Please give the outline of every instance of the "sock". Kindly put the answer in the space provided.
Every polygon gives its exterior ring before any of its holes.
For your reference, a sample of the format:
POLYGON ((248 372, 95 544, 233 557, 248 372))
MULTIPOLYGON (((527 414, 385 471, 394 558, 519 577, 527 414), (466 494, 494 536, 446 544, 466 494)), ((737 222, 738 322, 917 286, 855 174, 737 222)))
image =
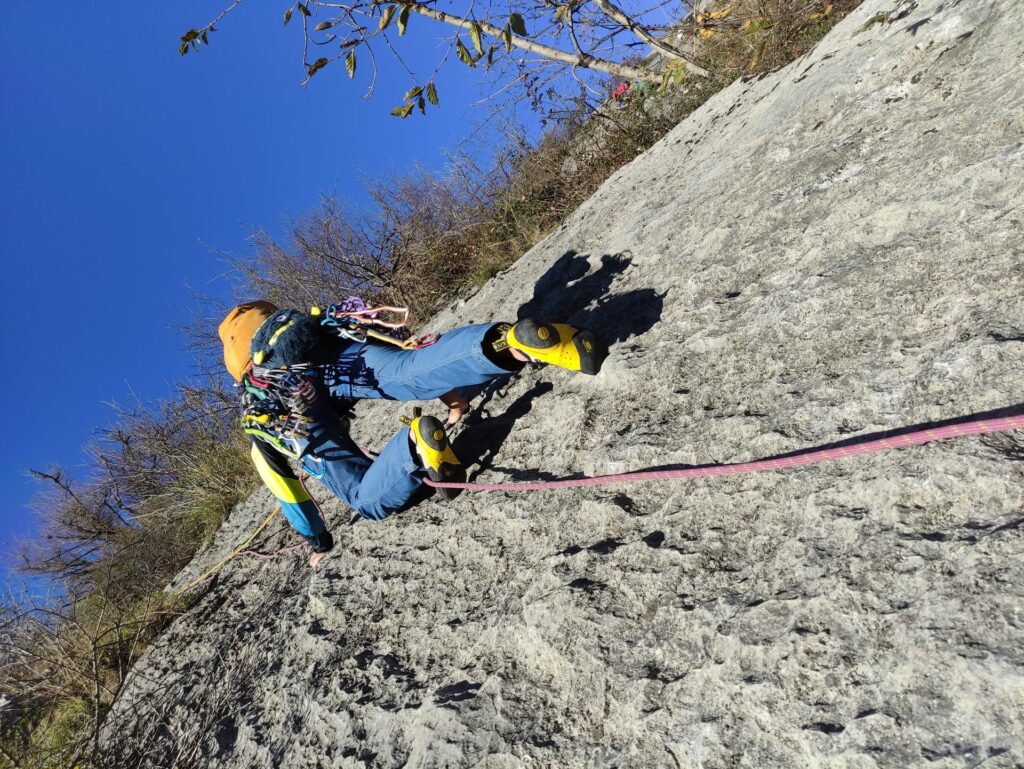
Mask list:
POLYGON ((495 343, 503 338, 503 327, 507 329, 508 324, 495 324, 486 333, 481 347, 485 356, 496 365, 508 371, 513 372, 519 371, 525 366, 525 362, 517 360, 509 349, 495 350, 495 343))

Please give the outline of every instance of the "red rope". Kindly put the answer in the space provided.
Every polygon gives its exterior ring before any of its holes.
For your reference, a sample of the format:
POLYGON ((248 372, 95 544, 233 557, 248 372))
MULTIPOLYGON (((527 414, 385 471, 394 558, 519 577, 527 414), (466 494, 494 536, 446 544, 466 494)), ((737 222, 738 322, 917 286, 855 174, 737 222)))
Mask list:
POLYGON ((278 555, 308 546, 308 542, 300 541, 277 549, 273 551, 264 551, 252 549, 240 550, 239 555, 244 555, 263 560, 272 560, 278 555))
MULTIPOLYGON (((423 482, 430 487, 482 491, 534 491, 598 486, 630 482, 675 480, 751 473, 772 470, 784 470, 818 463, 968 436, 1024 429, 1024 414, 991 419, 981 419, 939 427, 918 429, 904 434, 793 455, 776 457, 740 463, 662 470, 644 470, 590 477, 538 482, 486 483, 443 483, 424 478, 423 482)), ((243 550, 239 554, 269 561, 281 554, 307 546, 307 542, 296 542, 273 551, 243 550)), ((320 506, 306 488, 303 473, 298 478, 326 524, 326 519, 320 506)), ((376 456, 363 450, 370 457, 376 456)))
POLYGON ((783 470, 817 463, 967 436, 1024 429, 1024 414, 992 419, 982 419, 940 427, 921 429, 895 436, 866 441, 861 443, 811 451, 803 454, 777 457, 741 463, 663 470, 643 470, 590 477, 539 482, 474 483, 435 482, 425 478, 423 483, 436 488, 459 489, 473 491, 530 491, 597 486, 640 481, 658 481, 741 474, 772 470, 783 470))

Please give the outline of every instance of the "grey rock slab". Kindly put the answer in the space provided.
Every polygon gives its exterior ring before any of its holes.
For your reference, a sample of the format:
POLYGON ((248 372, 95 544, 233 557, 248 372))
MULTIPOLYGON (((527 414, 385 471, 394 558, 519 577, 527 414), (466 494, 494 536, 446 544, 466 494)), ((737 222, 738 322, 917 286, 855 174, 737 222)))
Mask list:
MULTIPOLYGON (((674 483, 648 483, 530 494, 466 493, 450 504, 429 500, 382 523, 355 522, 342 503, 324 501, 339 545, 314 575, 301 554, 231 561, 138 664, 108 723, 109 765, 235 767, 771 767, 1004 769, 1024 763, 1024 439, 1019 432, 964 439, 782 472, 674 483)), ((1014 0, 868 0, 807 55, 778 73, 731 85, 608 181, 564 225, 503 273, 435 318, 433 328, 532 315, 589 325, 610 337, 611 357, 595 379, 535 368, 478 395, 455 441, 480 480, 536 479, 667 465, 742 461, 960 416, 1021 407, 1024 350, 1024 4, 1014 0), (865 25, 882 11, 890 21, 865 25)), ((225 555, 273 509, 262 491, 236 509, 213 543, 174 583, 180 587, 225 555)), ((379 448, 397 428, 401 403, 362 403, 353 433, 362 445, 379 448)), ((260 544, 275 548, 291 537, 277 525, 260 544)))

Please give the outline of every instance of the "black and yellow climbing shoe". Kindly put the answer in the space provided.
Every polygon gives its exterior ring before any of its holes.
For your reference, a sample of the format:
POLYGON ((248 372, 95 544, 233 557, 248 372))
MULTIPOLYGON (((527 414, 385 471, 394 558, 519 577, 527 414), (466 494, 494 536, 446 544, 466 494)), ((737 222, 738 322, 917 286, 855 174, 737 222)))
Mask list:
MULTIPOLYGON (((414 445, 414 452, 431 480, 438 482, 463 482, 467 479, 465 469, 457 458, 452 449, 443 425, 439 420, 431 416, 420 416, 413 419, 408 428, 415 434, 414 445)), ((460 490, 456 489, 438 489, 446 499, 452 499, 457 496, 460 490)))
POLYGON ((591 375, 598 373, 607 354, 607 346, 589 330, 575 328, 565 324, 542 323, 531 319, 524 319, 509 328, 504 339, 508 346, 524 353, 532 360, 591 375))

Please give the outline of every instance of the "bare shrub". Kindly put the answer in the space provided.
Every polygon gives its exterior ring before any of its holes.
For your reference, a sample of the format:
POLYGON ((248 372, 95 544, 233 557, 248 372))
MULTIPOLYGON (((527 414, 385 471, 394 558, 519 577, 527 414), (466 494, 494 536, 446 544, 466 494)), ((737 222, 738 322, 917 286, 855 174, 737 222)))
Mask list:
POLYGON ((256 483, 243 434, 235 426, 234 396, 212 383, 206 388, 180 384, 176 397, 153 408, 118 409, 118 420, 90 449, 95 472, 87 482, 75 485, 60 469, 36 473, 50 488, 39 500, 43 537, 23 552, 25 571, 46 577, 55 594, 48 600, 7 597, 0 637, 0 690, 12 698, 0 721, 0 756, 15 766, 86 766, 96 751, 103 718, 139 655, 182 606, 162 589, 210 537, 234 503, 248 495, 256 483))
POLYGON ((714 80, 724 86, 737 78, 778 69, 793 61, 812 47, 840 20, 859 5, 862 0, 735 0, 710 6, 702 13, 696 13, 689 20, 699 41, 698 58, 711 73, 714 80))
POLYGON ((0 713, 0 755, 12 766, 36 767, 84 765, 97 755, 103 716, 123 685, 130 670, 148 644, 181 609, 176 599, 160 594, 129 602, 94 588, 87 596, 55 596, 45 600, 24 597, 17 609, 9 601, 0 630, 1 655, 0 682, 8 702, 0 713))

